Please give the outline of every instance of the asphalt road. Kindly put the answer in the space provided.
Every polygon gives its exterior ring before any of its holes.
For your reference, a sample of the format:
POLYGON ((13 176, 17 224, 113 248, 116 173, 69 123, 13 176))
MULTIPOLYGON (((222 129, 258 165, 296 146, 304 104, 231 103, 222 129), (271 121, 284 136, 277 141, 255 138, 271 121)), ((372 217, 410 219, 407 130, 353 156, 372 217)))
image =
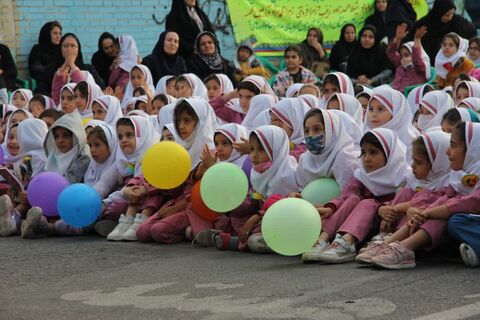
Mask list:
POLYGON ((189 243, 165 245, 130 243, 114 243, 93 236, 68 238, 47 238, 23 240, 18 237, 0 239, 0 319, 178 319, 413 319, 430 320, 453 319, 480 319, 480 269, 468 269, 458 261, 444 262, 441 254, 424 257, 415 270, 389 271, 360 266, 353 263, 340 265, 302 265, 299 258, 234 252, 224 252, 211 248, 192 247, 189 243))

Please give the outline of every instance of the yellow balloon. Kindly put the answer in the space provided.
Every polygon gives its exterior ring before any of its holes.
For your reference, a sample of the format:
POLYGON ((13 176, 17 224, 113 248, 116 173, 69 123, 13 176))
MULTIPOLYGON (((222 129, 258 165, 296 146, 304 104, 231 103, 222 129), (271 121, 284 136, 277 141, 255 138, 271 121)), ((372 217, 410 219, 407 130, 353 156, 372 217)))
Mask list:
POLYGON ((82 118, 82 123, 85 128, 86 126, 92 119, 93 118, 91 118, 84 118, 83 120, 82 118))
POLYGON ((180 145, 174 142, 164 141, 150 147, 145 154, 142 163, 142 169, 145 179, 154 186, 160 189, 172 189, 182 184, 189 176, 191 164, 191 160, 187 151, 180 145))

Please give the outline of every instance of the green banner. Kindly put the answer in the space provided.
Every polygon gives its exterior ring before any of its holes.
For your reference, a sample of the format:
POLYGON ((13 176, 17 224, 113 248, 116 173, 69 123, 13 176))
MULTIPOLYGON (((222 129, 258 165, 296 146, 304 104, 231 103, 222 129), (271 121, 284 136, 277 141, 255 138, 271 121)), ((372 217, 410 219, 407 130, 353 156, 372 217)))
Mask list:
MULTIPOLYGON (((373 13, 374 0, 241 0, 227 0, 235 37, 237 43, 248 41, 256 48, 277 48, 294 43, 298 43, 305 39, 307 31, 310 27, 318 27, 323 31, 325 44, 332 44, 338 39, 341 28, 347 23, 354 23, 358 30, 363 26, 365 18, 373 13)), ((426 0, 412 0, 418 17, 423 17, 428 11, 426 0)))

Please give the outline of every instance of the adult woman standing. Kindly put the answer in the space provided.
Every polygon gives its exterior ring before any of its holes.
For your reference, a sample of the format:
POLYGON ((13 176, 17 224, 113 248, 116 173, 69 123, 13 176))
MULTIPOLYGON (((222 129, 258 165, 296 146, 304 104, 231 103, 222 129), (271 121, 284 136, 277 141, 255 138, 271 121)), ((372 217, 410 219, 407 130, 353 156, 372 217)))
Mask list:
POLYGON ((167 30, 161 33, 158 41, 151 54, 142 59, 142 63, 150 69, 154 84, 158 82, 160 78, 166 75, 175 75, 175 76, 186 73, 186 68, 185 61, 179 54, 179 36, 176 32, 167 30))
POLYGON ((234 69, 231 65, 230 62, 221 56, 219 45, 218 41, 214 34, 206 31, 199 34, 195 42, 195 54, 193 59, 189 60, 189 71, 195 74, 202 79, 206 78, 208 75, 213 74, 222 73, 227 75, 234 85, 237 83, 234 75, 234 69))
POLYGON ((59 45, 62 35, 62 27, 58 21, 50 21, 43 25, 40 31, 38 39, 38 44, 34 45, 31 50, 28 58, 30 76, 37 81, 37 85, 34 93, 39 94, 50 95, 54 74, 57 68, 56 61, 59 49, 59 45))
POLYGON ((111 73, 112 69, 115 67, 116 63, 115 59, 118 57, 119 49, 115 37, 111 33, 105 32, 101 34, 98 43, 98 50, 93 55, 91 60, 92 64, 99 74, 105 83, 107 83, 111 73))
POLYGON ((339 40, 336 42, 332 48, 330 56, 330 68, 334 70, 346 73, 347 69, 347 64, 349 56, 355 45, 356 41, 356 27, 352 24, 347 24, 342 27, 339 40))
POLYGON ((166 19, 166 30, 174 31, 179 35, 180 41, 179 55, 186 59, 192 57, 194 53, 194 43, 199 33, 204 31, 215 32, 208 17, 200 8, 196 0, 173 0, 171 10, 166 19))
POLYGON ((307 37, 299 46, 302 52, 302 65, 313 72, 319 77, 323 77, 323 75, 329 71, 329 61, 325 51, 323 47, 323 35, 322 31, 318 28, 312 27, 307 31, 307 37))

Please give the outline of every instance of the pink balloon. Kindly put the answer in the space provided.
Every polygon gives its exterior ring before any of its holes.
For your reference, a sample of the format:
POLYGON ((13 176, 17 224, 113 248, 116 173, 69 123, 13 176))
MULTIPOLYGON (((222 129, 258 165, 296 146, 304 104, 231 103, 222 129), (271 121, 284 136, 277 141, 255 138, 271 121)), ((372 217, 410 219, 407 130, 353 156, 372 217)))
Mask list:
POLYGON ((28 185, 27 196, 29 202, 32 207, 36 206, 41 208, 44 216, 58 216, 57 205, 57 201, 60 194, 69 184, 67 180, 60 174, 53 172, 44 172, 35 176, 28 185))

